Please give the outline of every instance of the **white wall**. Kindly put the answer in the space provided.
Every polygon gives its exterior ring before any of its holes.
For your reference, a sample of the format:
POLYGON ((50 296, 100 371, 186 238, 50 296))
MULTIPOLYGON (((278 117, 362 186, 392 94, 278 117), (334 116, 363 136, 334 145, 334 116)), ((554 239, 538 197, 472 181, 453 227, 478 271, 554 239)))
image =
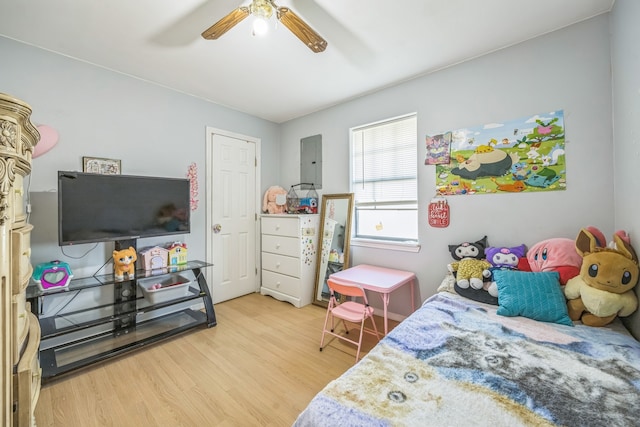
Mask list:
MULTIPOLYGON (((31 191, 43 192, 55 187, 57 169, 80 169, 82 155, 123 159, 123 173, 184 176, 190 162, 198 162, 202 206, 194 215, 194 229, 187 241, 196 258, 204 258, 204 180, 205 126, 210 126, 262 138, 262 188, 277 184, 287 187, 299 182, 299 139, 321 133, 323 137, 323 194, 348 192, 348 128, 414 111, 418 112, 418 143, 421 252, 415 253, 353 247, 351 263, 370 263, 416 271, 422 300, 434 293, 451 260, 446 245, 488 236, 490 245, 531 244, 550 237, 574 237, 582 226, 596 225, 609 235, 618 227, 634 232, 640 228, 639 220, 631 207, 637 205, 637 178, 630 172, 638 150, 620 150, 618 163, 629 162, 616 171, 616 202, 626 207, 614 217, 614 187, 609 16, 603 15, 582 23, 278 126, 278 125, 130 77, 0 37, 0 53, 4 59, 0 72, 0 90, 29 102, 34 109, 33 122, 55 126, 62 136, 56 149, 34 160, 31 191), (452 212, 451 225, 443 230, 427 226, 426 207, 435 190, 434 166, 424 166, 424 135, 558 109, 564 109, 567 140, 567 191, 545 193, 448 197, 452 212)), ((637 52, 632 42, 640 38, 630 22, 639 5, 632 0, 617 0, 612 19, 625 29, 611 28, 621 39, 614 43, 614 51, 637 52)), ((615 91, 632 92, 622 108, 638 123, 638 65, 626 56, 617 60, 623 70, 635 66, 631 81, 615 91)), ((63 258, 73 266, 86 264, 86 259, 76 260, 63 256, 55 241, 33 249, 33 263, 63 258)), ((407 315, 410 295, 406 292, 392 298, 390 311, 407 315)), ((55 218, 50 211, 39 213, 49 228, 55 226, 55 218)), ((616 134, 632 135, 632 122, 616 129, 616 134)), ((106 250, 91 261, 98 266, 109 257, 106 250)))
MULTIPOLYGON (((638 252, 640 248, 640 216, 637 211, 640 207, 640 175, 637 168, 640 163, 640 50, 638 46, 640 39, 640 28, 637 21, 640 16, 640 3, 636 0, 617 0, 610 17, 613 84, 613 131, 615 146, 614 157, 615 229, 625 229, 630 235, 632 243, 638 252)), ((636 338, 640 340, 640 310, 627 319, 636 333, 636 338)), ((640 294, 640 284, 636 288, 636 294, 640 294)))
MULTIPOLYGON (((595 225, 609 235, 613 230, 613 161, 612 142, 609 28, 607 14, 573 26, 337 106, 282 124, 282 155, 284 164, 291 165, 283 171, 283 183, 295 183, 299 174, 298 162, 300 138, 321 133, 323 137, 323 194, 348 192, 349 128, 415 111, 418 115, 418 140, 420 218, 419 239, 422 246, 419 253, 412 253, 357 247, 352 248, 352 264, 370 263, 414 271, 418 276, 421 300, 433 294, 440 283, 451 259, 446 247, 450 244, 479 239, 486 234, 490 245, 529 245, 553 237, 575 238, 582 226, 595 225), (504 194, 448 197, 451 210, 451 225, 444 229, 431 228, 427 223, 427 205, 435 190, 435 166, 424 166, 424 136, 458 128, 515 118, 560 109, 564 109, 566 136, 567 191, 526 194, 504 194)), ((390 311, 404 315, 408 312, 410 294, 406 294, 392 297, 390 311)), ((427 51, 415 55, 428 55, 427 51)))
MULTIPOLYGON (((193 259, 205 259, 205 213, 206 203, 205 128, 209 126, 260 138, 262 161, 272 167, 262 168, 261 180, 266 187, 279 179, 279 128, 276 124, 128 76, 0 37, 0 55, 3 59, 0 69, 0 91, 23 100, 33 107, 32 121, 36 124, 47 124, 57 129, 60 136, 59 144, 49 152, 33 160, 30 192, 44 192, 57 188, 57 170, 82 170, 82 156, 89 156, 121 159, 123 174, 185 177, 191 162, 197 163, 200 201, 197 211, 193 212, 192 231, 185 239, 193 259)), ((57 203, 55 198, 44 195, 33 204, 33 218, 37 221, 33 237, 32 264, 58 259, 66 261, 77 274, 91 274, 111 256, 112 245, 100 245, 86 256, 75 260, 92 246, 82 245, 64 248, 64 255, 57 245, 56 222, 57 203)), ((128 201, 114 199, 112 203, 124 203, 128 201)))

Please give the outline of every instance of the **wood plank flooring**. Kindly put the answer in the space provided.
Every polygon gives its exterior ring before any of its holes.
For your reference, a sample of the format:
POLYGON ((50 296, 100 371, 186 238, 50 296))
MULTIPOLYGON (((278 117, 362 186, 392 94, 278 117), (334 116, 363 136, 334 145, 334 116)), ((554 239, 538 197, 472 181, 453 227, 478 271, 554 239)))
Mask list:
MULTIPOLYGON (((335 339, 320 353, 319 345, 326 309, 311 305, 298 309, 289 304, 256 293, 215 305, 218 325, 212 328, 195 330, 123 356, 89 367, 43 385, 35 412, 38 427, 150 426, 290 426, 315 394, 354 364, 356 347, 335 339)), ((363 349, 365 353, 377 343, 374 337, 365 334, 363 349)), ((383 330, 381 317, 376 319, 379 330, 383 330)), ((390 320, 390 329, 398 323, 390 320)))

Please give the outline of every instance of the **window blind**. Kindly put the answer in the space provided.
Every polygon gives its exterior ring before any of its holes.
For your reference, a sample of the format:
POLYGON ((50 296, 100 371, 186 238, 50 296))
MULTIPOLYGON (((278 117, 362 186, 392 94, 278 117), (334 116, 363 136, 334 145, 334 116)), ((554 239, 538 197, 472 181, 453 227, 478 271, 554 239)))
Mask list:
POLYGON ((417 117, 413 115, 353 129, 352 182, 352 188, 356 205, 399 204, 411 203, 415 204, 417 200, 417 117))

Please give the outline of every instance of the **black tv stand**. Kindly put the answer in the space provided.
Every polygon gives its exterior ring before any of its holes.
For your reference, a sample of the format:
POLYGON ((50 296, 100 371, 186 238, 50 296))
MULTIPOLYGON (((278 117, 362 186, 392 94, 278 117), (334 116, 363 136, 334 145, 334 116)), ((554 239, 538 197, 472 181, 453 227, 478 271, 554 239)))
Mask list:
POLYGON ((151 271, 137 270, 134 278, 117 281, 112 274, 72 279, 67 288, 43 291, 35 283, 31 283, 26 290, 26 296, 31 305, 32 312, 39 318, 42 334, 40 349, 40 360, 43 382, 72 371, 122 354, 200 326, 212 327, 217 324, 216 317, 210 293, 202 269, 212 265, 199 261, 190 261, 186 264, 151 271), (172 275, 179 275, 190 280, 187 293, 172 298, 152 301, 146 298, 137 282, 164 280, 172 275), (190 307, 202 300, 205 310, 195 310, 190 307), (96 303, 96 294, 100 295, 103 301, 96 303))

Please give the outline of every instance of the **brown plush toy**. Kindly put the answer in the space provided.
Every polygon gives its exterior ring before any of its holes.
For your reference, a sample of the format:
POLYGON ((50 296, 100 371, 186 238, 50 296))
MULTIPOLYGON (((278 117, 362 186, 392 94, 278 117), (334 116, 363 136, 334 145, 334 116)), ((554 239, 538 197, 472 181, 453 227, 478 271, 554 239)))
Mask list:
POLYGON ((564 293, 568 300, 568 309, 569 317, 574 321, 581 320, 583 324, 590 326, 604 326, 610 323, 618 316, 624 317, 633 313, 638 308, 638 301, 633 289, 638 282, 639 274, 638 258, 632 246, 618 235, 614 235, 614 248, 608 247, 599 247, 596 237, 586 229, 582 229, 576 239, 576 250, 583 258, 580 274, 568 281, 564 289, 564 293))
POLYGON ((114 275, 116 279, 120 280, 124 280, 124 273, 127 273, 129 279, 133 279, 135 274, 135 262, 137 259, 137 255, 135 250, 133 247, 129 247, 129 248, 121 250, 113 250, 114 271, 114 275))

